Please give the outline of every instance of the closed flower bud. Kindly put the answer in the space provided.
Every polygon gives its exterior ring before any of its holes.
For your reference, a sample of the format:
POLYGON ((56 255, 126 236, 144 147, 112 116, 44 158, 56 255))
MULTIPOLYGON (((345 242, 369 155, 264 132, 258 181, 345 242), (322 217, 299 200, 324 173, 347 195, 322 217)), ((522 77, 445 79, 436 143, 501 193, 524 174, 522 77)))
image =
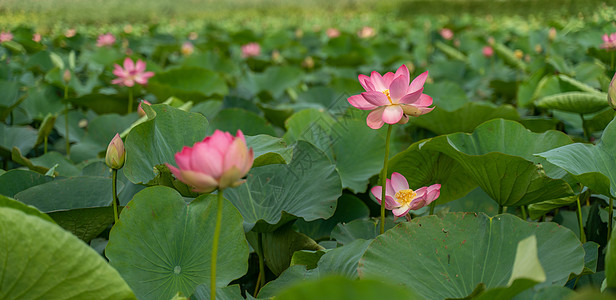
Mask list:
POLYGON ((71 77, 71 73, 68 69, 64 71, 63 75, 63 79, 65 83, 71 82, 70 81, 71 77))
POLYGON ((615 72, 614 76, 611 81, 608 90, 608 102, 611 107, 615 110, 616 110, 616 74, 615 72))
POLYGON ((116 134, 110 143, 107 149, 106 154, 105 161, 108 167, 115 169, 120 169, 124 165, 125 159, 125 150, 123 142, 119 135, 120 134, 116 134))

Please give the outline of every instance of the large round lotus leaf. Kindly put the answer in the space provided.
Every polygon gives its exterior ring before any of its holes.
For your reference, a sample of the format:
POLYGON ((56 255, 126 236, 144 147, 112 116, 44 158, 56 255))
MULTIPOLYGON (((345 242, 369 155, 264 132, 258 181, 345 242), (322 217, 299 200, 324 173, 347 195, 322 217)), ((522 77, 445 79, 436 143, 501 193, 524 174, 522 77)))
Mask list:
POLYGON ((226 95, 228 91, 227 85, 222 77, 213 71, 197 67, 184 67, 170 70, 166 72, 159 72, 149 81, 147 89, 154 94, 160 99, 166 99, 173 96, 182 99, 195 101, 200 100, 204 100, 213 95, 226 95))
POLYGON ((215 129, 235 133, 238 129, 242 130, 243 134, 248 135, 268 134, 275 137, 276 133, 273 127, 262 117, 253 112, 239 108, 228 108, 220 111, 211 122, 209 130, 208 128, 209 133, 213 133, 215 129))
POLYGON ((464 169, 469 176, 494 200, 502 206, 519 206, 573 195, 573 191, 567 182, 561 179, 552 179, 565 177, 566 172, 533 154, 572 143, 570 138, 561 132, 549 131, 541 134, 530 132, 517 122, 499 119, 483 123, 472 134, 458 133, 438 137, 428 141, 420 148, 441 152, 455 159, 464 169))
POLYGON ((205 137, 208 122, 202 114, 187 112, 165 105, 153 105, 149 107, 144 106, 144 110, 149 113, 149 120, 133 128, 128 135, 125 142, 126 154, 126 160, 124 168, 124 173, 129 180, 134 183, 146 183, 155 178, 154 166, 165 163, 175 164, 175 154, 181 150, 183 146, 191 146, 205 137))
POLYGON ((11 149, 16 146, 22 153, 26 154, 33 148, 35 143, 37 139, 37 131, 29 126, 7 126, 2 122, 0 125, 0 156, 7 158, 11 158, 11 149))
POLYGON ((30 206, 18 201, 11 198, 0 195, 0 207, 3 207, 15 209, 21 211, 26 214, 38 217, 42 219, 50 222, 55 223, 53 219, 51 219, 48 215, 41 212, 34 207, 30 206))
POLYGON ((70 233, 63 230, 58 226, 39 217, 28 215, 12 208, 0 207, 0 267, 0 299, 90 299, 94 300, 101 299, 117 300, 128 299, 137 299, 117 271, 107 264, 103 258, 91 248, 70 233))
POLYGON ((476 183, 467 175, 462 165, 450 157, 440 152, 425 149, 419 149, 420 141, 413 144, 406 150, 396 155, 390 159, 388 166, 388 178, 391 178, 391 173, 396 172, 401 173, 407 179, 410 188, 415 189, 437 183, 441 184, 441 190, 439 198, 436 200, 438 204, 443 204, 460 198, 469 193, 472 189, 476 187, 476 183))
POLYGON ((545 109, 553 109, 582 114, 594 113, 608 107, 607 94, 595 92, 568 92, 547 96, 540 99, 535 102, 535 106, 545 109))
POLYGON ((14 197, 18 193, 24 190, 34 186, 46 183, 53 180, 53 177, 44 175, 33 171, 27 170, 14 169, 0 175, 0 194, 10 197, 14 197))
POLYGON ((519 120, 519 115, 515 108, 509 105, 496 106, 490 103, 484 103, 470 102, 453 111, 449 111, 444 108, 438 106, 430 113, 417 118, 412 118, 412 123, 420 127, 425 128, 439 135, 448 134, 458 132, 472 132, 476 127, 482 123, 496 118, 500 118, 512 120, 519 120))
POLYGON ((481 282, 489 289, 508 286, 514 278, 534 278, 536 271, 519 274, 523 270, 514 266, 517 244, 532 235, 536 236, 536 246, 538 258, 545 273, 545 282, 538 284, 537 288, 550 285, 565 285, 571 273, 580 274, 584 267, 584 250, 580 242, 571 231, 554 223, 532 223, 526 222, 513 215, 505 214, 489 218, 485 214, 465 213, 447 213, 442 218, 435 216, 422 217, 401 224, 375 239, 365 252, 360 262, 358 271, 361 277, 377 277, 408 286, 428 299, 463 298, 470 294, 481 282))
POLYGON ((578 143, 568 145, 537 154, 552 163, 564 169, 570 173, 584 185, 589 187, 593 190, 607 196, 616 197, 616 119, 613 119, 605 129, 598 145, 594 145, 578 143))
MULTIPOLYGON (((336 201, 341 194, 341 185, 340 178, 334 166, 325 155, 312 144, 299 140, 293 150, 293 158, 289 164, 273 164, 254 168, 247 174, 247 182, 238 187, 225 190, 225 197, 230 200, 241 213, 243 217, 247 227, 251 227, 261 220, 269 224, 278 224, 281 220, 283 212, 311 221, 317 219, 327 219, 333 215, 336 207, 336 201)), ((259 231, 269 231, 276 228, 260 228, 259 231)))
MULTIPOLYGON (((140 299, 171 299, 178 291, 190 296, 199 284, 210 283, 211 254, 217 207, 217 195, 202 195, 188 205, 178 192, 172 189, 164 187, 150 187, 136 194, 132 201, 128 203, 121 213, 119 222, 111 230, 108 244, 105 252, 111 265, 115 267, 131 287, 140 299)), ((228 201, 223 200, 222 223, 217 262, 217 287, 224 287, 231 281, 241 276, 247 271, 249 250, 244 234, 241 215, 228 201)))
POLYGON ((291 161, 293 148, 287 146, 287 144, 282 139, 263 134, 253 136, 246 136, 246 142, 248 147, 253 149, 255 159, 253 163, 253 168, 256 167, 271 164, 285 164, 291 161))
POLYGON ((417 299, 424 299, 405 287, 373 280, 354 280, 342 277, 334 276, 314 281, 299 283, 283 291, 274 298, 283 300, 286 299, 300 300, 323 299, 353 300, 392 299, 406 299, 410 300, 417 299))

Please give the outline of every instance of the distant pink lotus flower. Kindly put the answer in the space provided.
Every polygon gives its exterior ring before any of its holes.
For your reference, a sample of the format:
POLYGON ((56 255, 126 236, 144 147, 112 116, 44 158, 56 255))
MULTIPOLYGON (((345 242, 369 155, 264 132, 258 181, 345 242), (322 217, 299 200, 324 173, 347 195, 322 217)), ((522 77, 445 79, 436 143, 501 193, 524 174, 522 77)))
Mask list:
POLYGON ((374 28, 367 26, 365 26, 357 33, 359 38, 368 38, 372 37, 376 35, 376 32, 374 28))
POLYGON ((602 36, 603 44, 599 47, 608 51, 616 50, 616 33, 613 33, 609 34, 605 34, 602 36))
POLYGON ((76 35, 76 29, 72 28, 67 30, 66 29, 65 36, 68 38, 70 38, 76 35))
POLYGON ((260 55, 261 52, 261 48, 259 44, 255 42, 252 42, 241 46, 242 57, 245 58, 254 57, 260 55))
MULTIPOLYGON (((392 211, 395 217, 401 217, 405 215, 411 210, 417 210, 430 204, 440 196, 441 184, 434 184, 427 187, 422 187, 414 191, 410 189, 407 181, 405 177, 399 173, 395 172, 391 175, 391 180, 386 178, 386 191, 385 208, 392 211)), ((371 189, 371 191, 380 204, 382 200, 382 186, 376 186, 371 189)))
POLYGON ((142 105, 151 105, 151 103, 150 102, 146 100, 143 100, 139 102, 138 109, 138 114, 141 118, 142 117, 146 115, 146 112, 143 110, 142 105))
POLYGON ((372 72, 370 77, 362 74, 358 77, 361 84, 366 91, 358 95, 351 96, 347 99, 350 104, 358 109, 367 110, 372 110, 367 117, 367 125, 373 129, 378 129, 382 127, 384 123, 393 124, 399 123, 402 124, 408 122, 408 116, 418 116, 434 110, 428 106, 432 105, 433 101, 431 97, 423 93, 423 86, 428 76, 428 70, 418 76, 409 84, 410 76, 407 66, 403 64, 395 73, 389 72, 382 76, 376 71, 372 72))
POLYGON ((0 31, 0 43, 8 41, 11 41, 13 39, 13 35, 10 31, 4 32, 6 31, 2 31, 1 33, 0 31))
POLYGON ((113 34, 109 33, 100 35, 99 34, 96 45, 98 47, 112 46, 116 41, 116 39, 113 34))
POLYGON ((453 38, 454 34, 452 30, 448 28, 442 28, 439 32, 442 37, 446 40, 451 40, 453 38))
POLYGON ((184 56, 188 56, 192 54, 194 51, 194 46, 192 43, 188 42, 184 42, 181 47, 181 52, 184 56))
POLYGON ((138 60, 135 64, 131 59, 127 57, 123 64, 124 68, 117 64, 114 65, 115 69, 113 71, 114 76, 115 75, 119 77, 111 81, 113 84, 117 84, 123 86, 132 87, 136 83, 143 85, 147 84, 148 79, 155 75, 153 72, 145 72, 146 67, 146 63, 142 60, 138 60))
POLYGON ((191 147, 185 147, 179 152, 175 154, 175 159, 179 168, 166 164, 177 179, 193 187, 196 192, 210 192, 216 189, 222 190, 228 187, 237 187, 245 181, 241 179, 249 172, 254 160, 254 153, 252 148, 248 149, 246 145, 245 138, 242 132, 238 130, 234 138, 230 133, 217 130, 212 135, 207 137, 201 142, 197 142, 191 147))
POLYGON ((482 49, 482 54, 486 57, 492 57, 494 53, 494 51, 492 47, 490 46, 484 46, 482 49))
POLYGON ((340 36, 340 31, 338 29, 334 28, 328 28, 326 31, 326 35, 330 38, 335 38, 340 36))
POLYGON ((41 40, 41 34, 37 33, 34 33, 32 39, 35 42, 39 43, 41 40))

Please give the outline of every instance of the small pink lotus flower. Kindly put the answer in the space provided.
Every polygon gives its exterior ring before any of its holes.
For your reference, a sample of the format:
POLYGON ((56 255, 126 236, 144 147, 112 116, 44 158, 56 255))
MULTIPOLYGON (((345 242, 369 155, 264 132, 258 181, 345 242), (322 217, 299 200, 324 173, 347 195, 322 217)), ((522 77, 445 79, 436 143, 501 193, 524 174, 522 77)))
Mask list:
POLYGON ((194 46, 192 43, 188 42, 184 42, 181 47, 181 52, 184 56, 188 56, 192 54, 194 51, 194 46))
POLYGON ((68 38, 70 38, 76 35, 76 29, 72 28, 67 30, 66 29, 65 36, 68 38))
MULTIPOLYGON (((439 197, 441 185, 439 184, 434 184, 427 187, 422 187, 414 191, 410 189, 407 181, 405 177, 399 173, 395 172, 391 175, 391 180, 386 178, 386 191, 385 208, 392 211, 395 217, 401 217, 405 215, 411 210, 416 210, 428 205, 439 197)), ((375 196, 379 203, 381 203, 382 193, 382 186, 376 186, 371 189, 372 194, 375 196)))
POLYGON ((482 49, 482 54, 486 57, 492 57, 494 53, 494 51, 492 47, 490 46, 484 46, 482 49))
POLYGON ((8 41, 11 41, 13 38, 13 34, 9 31, 4 31, 0 32, 0 43, 8 41))
POLYGON ((453 38, 454 34, 452 30, 448 28, 442 28, 439 32, 439 33, 443 38, 443 39, 447 40, 451 40, 453 38))
POLYGON ((32 39, 35 42, 39 43, 41 40, 41 34, 37 33, 34 33, 32 39))
POLYGON ((253 57, 260 55, 261 51, 261 48, 259 44, 255 42, 251 42, 253 43, 246 44, 242 46, 241 45, 242 58, 246 58, 253 57))
POLYGON ((602 36, 603 44, 599 47, 608 51, 616 50, 616 33, 613 33, 609 34, 605 34, 602 36))
POLYGON ((334 28, 329 28, 326 30, 326 34, 331 40, 331 38, 335 38, 340 36, 340 31, 338 29, 334 28))
POLYGON ((408 116, 418 116, 434 110, 428 106, 432 105, 433 101, 431 97, 423 93, 423 86, 428 76, 428 70, 418 76, 409 84, 410 76, 407 66, 403 64, 395 73, 389 72, 382 76, 376 71, 372 72, 370 77, 362 74, 358 77, 361 84, 367 92, 352 96, 347 99, 350 104, 358 109, 367 110, 372 110, 367 118, 367 123, 370 128, 374 129, 378 129, 382 127, 384 123, 393 124, 399 123, 403 124, 408 122, 408 116))
POLYGON ((191 147, 185 147, 175 155, 175 160, 179 168, 166 164, 177 179, 193 187, 195 192, 210 192, 216 189, 222 190, 228 187, 237 187, 245 181, 240 178, 245 176, 252 166, 254 159, 254 153, 252 148, 248 149, 242 132, 239 130, 234 138, 230 133, 217 130, 212 135, 207 137, 201 142, 197 142, 191 147))
POLYGON ((103 34, 98 37, 96 45, 98 47, 112 46, 116 41, 116 39, 113 34, 109 33, 105 34, 103 34))
POLYGON ((120 134, 116 134, 108 146, 106 153, 105 161, 108 167, 115 169, 120 169, 124 165, 125 157, 125 150, 123 142, 119 135, 120 134))
POLYGON ((376 32, 374 28, 368 26, 364 26, 364 27, 358 31, 358 37, 363 38, 368 38, 372 37, 376 35, 376 32))
POLYGON ((143 100, 139 102, 138 109, 138 115, 141 117, 145 116, 146 114, 142 107, 143 104, 148 105, 150 106, 151 104, 150 102, 146 100, 143 100))
POLYGON ((115 75, 119 77, 111 81, 114 84, 130 87, 134 86, 135 82, 139 84, 143 85, 147 84, 148 79, 155 75, 153 72, 145 72, 146 67, 146 63, 140 59, 135 63, 131 59, 127 57, 123 64, 124 68, 117 64, 114 65, 115 68, 113 72, 114 76, 115 75))

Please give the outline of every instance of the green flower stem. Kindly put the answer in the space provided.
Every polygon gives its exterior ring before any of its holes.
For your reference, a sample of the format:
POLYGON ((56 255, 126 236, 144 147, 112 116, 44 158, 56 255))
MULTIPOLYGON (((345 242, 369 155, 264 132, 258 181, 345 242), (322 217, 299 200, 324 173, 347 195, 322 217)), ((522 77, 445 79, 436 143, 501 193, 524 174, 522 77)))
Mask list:
POLYGON ((591 140, 591 135, 590 131, 588 127, 588 125, 584 118, 583 114, 580 114, 581 120, 582 118, 583 131, 586 138, 590 143, 591 140))
POLYGON ((67 158, 71 159, 70 158, 70 147, 69 128, 69 115, 68 117, 69 109, 69 105, 67 100, 68 98, 68 85, 65 85, 64 93, 65 107, 65 130, 66 148, 66 152, 67 158))
POLYGON ((608 224, 608 242, 611 238, 611 234, 613 229, 613 199, 614 198, 610 197, 609 204, 608 224))
POLYGON ((430 215, 434 215, 435 205, 436 207, 436 202, 432 202, 429 206, 430 208, 429 213, 430 215))
POLYGON ((114 219, 115 223, 118 223, 119 219, 119 214, 118 210, 119 204, 119 200, 117 196, 117 169, 112 169, 112 185, 113 201, 112 205, 113 207, 114 219))
POLYGON ((44 139, 44 154, 46 154, 48 150, 48 136, 45 136, 44 139))
POLYGON ((521 206, 520 209, 521 207, 521 211, 523 219, 524 220, 526 221, 528 217, 527 213, 526 206, 521 206))
POLYGON ((504 210, 504 209, 503 205, 500 205, 499 203, 498 214, 502 214, 504 210))
POLYGON ((211 288, 210 299, 212 300, 216 300, 216 267, 218 247, 219 240, 221 227, 222 211, 223 190, 219 190, 218 193, 217 209, 217 213, 215 229, 213 240, 212 252, 211 263, 211 279, 210 290, 211 288))
POLYGON ((128 114, 132 113, 133 101, 133 88, 135 87, 129 87, 129 95, 128 110, 128 114))
POLYGON ((611 70, 614 70, 614 60, 615 54, 612 50, 611 57, 611 70))
POLYGON ((257 252, 259 260, 259 274, 254 293, 254 297, 257 297, 259 291, 261 286, 263 286, 265 282, 265 274, 264 261, 263 250, 262 233, 258 233, 258 248, 256 252, 257 252))
POLYGON ((582 223, 583 219, 582 218, 582 214, 580 200, 580 194, 577 198, 577 214, 579 227, 580 235, 580 239, 582 243, 585 243, 586 242, 586 238, 583 225, 582 223))
POLYGON ((381 205, 380 234, 384 234, 385 222, 385 214, 386 192, 386 182, 388 171, 388 159, 390 147, 390 140, 392 128, 392 124, 388 124, 388 129, 386 139, 385 153, 384 160, 384 164, 382 172, 381 182, 382 190, 381 205))

